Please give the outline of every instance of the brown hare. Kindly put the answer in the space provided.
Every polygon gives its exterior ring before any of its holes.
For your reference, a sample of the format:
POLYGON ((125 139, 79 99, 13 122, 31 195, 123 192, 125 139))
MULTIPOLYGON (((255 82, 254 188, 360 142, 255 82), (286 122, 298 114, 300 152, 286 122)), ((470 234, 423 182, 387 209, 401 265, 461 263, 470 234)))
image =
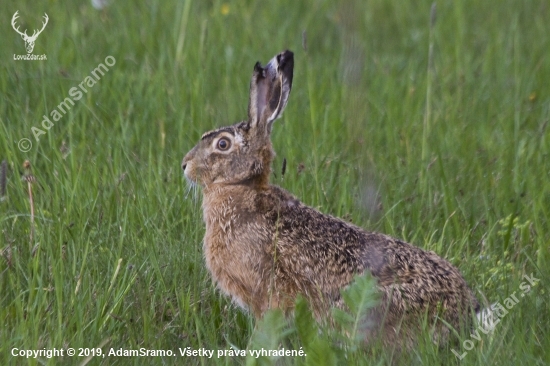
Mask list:
POLYGON ((248 120, 205 133, 197 145, 184 156, 182 166, 186 179, 203 187, 203 213, 206 229, 203 246, 206 265, 218 287, 244 309, 248 309, 258 318, 270 308, 280 308, 288 313, 292 310, 296 296, 301 293, 309 302, 317 318, 322 319, 328 315, 331 307, 344 308, 340 290, 350 284, 355 275, 369 272, 376 278, 381 298, 380 304, 372 315, 376 330, 383 329, 383 342, 409 344, 418 331, 422 319, 427 319, 434 327, 434 337, 445 340, 449 332, 447 324, 457 329, 470 319, 473 312, 479 312, 479 303, 457 268, 437 255, 388 236, 368 231, 305 205, 290 193, 269 183, 272 161, 275 155, 270 138, 273 123, 281 114, 286 106, 291 89, 293 76, 293 52, 285 51, 275 56, 264 68, 258 62, 254 67, 250 88, 248 120))

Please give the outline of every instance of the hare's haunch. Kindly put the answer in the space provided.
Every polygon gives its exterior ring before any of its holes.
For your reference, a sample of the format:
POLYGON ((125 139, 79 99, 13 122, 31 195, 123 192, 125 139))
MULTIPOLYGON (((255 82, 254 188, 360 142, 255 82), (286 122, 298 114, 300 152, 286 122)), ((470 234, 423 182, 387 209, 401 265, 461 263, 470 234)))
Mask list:
POLYGON ((458 269, 437 255, 388 236, 368 231, 306 206, 290 193, 277 186, 268 184, 274 155, 270 135, 273 123, 281 114, 286 106, 292 85, 293 71, 293 52, 285 51, 276 56, 264 67, 256 63, 252 76, 247 120, 236 124, 205 133, 197 145, 184 156, 182 166, 186 178, 203 188, 203 212, 206 229, 204 240, 204 253, 208 269, 220 289, 242 307, 253 312, 256 317, 261 317, 266 310, 278 307, 289 313, 298 294, 305 295, 319 320, 328 315, 330 307, 344 307, 339 291, 349 284, 355 275, 369 272, 376 278, 381 297, 380 305, 372 314, 376 330, 383 329, 385 342, 409 343, 414 337, 420 322, 427 314, 430 324, 435 324, 435 336, 445 338, 449 331, 448 325, 457 328, 467 322, 473 311, 479 311, 479 304, 458 269))

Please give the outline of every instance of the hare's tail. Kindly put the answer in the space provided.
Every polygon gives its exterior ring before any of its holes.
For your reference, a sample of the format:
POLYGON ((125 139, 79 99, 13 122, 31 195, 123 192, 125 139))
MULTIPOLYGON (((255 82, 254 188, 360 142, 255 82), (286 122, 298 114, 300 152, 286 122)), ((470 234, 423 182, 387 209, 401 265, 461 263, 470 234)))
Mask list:
POLYGON ((479 326, 483 327, 484 329, 492 332, 494 330, 495 326, 498 322, 498 316, 496 311, 498 310, 498 303, 494 303, 487 307, 479 310, 476 314, 477 321, 479 326))

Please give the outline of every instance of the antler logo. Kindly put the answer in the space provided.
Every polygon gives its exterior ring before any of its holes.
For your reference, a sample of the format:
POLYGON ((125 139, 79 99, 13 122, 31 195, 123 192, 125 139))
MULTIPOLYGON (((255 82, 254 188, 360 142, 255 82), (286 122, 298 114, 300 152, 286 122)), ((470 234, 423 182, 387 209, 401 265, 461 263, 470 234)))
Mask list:
POLYGON ((14 30, 19 34, 20 34, 24 41, 26 49, 28 54, 32 53, 34 48, 35 42, 39 34, 43 31, 47 24, 49 19, 47 14, 45 12, 44 19, 42 29, 38 30, 34 30, 32 36, 27 36, 27 29, 23 32, 19 31, 19 26, 16 26, 16 20, 19 16, 17 10, 16 13, 13 15, 11 23, 14 30))

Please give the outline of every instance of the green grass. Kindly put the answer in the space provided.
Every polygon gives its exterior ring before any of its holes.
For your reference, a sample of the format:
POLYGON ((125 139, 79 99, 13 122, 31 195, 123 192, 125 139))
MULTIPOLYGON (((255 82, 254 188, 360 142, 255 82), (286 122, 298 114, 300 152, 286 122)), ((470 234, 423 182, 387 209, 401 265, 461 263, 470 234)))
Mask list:
MULTIPOLYGON (((473 365, 504 364, 544 365, 550 363, 550 311, 548 288, 550 281, 550 135, 547 128, 550 120, 550 6, 544 1, 438 1, 436 22, 430 30, 430 1, 405 2, 396 0, 279 2, 149 1, 128 4, 119 0, 103 11, 96 11, 86 2, 19 2, 7 0, 0 13, 1 46, 0 53, 0 159, 8 161, 7 196, 0 204, 0 364, 144 364, 241 364, 245 358, 144 358, 132 357, 28 359, 11 357, 11 349, 93 348, 154 349, 253 349, 255 322, 216 291, 204 266, 201 241, 204 230, 199 199, 188 194, 179 163, 205 130, 235 122, 246 117, 249 80, 255 60, 264 62, 285 48, 295 51, 296 66, 293 91, 285 114, 274 126, 273 139, 276 152, 273 181, 324 212, 345 217, 366 228, 399 237, 444 256, 461 269, 472 288, 492 302, 501 301, 518 289, 524 274, 534 274, 541 282, 512 309, 492 335, 477 342, 460 363, 473 365), (31 131, 50 112, 110 54, 117 62, 37 143, 31 131), (47 54, 47 61, 13 61, 13 54, 25 54, 23 40, 11 29, 10 20, 19 9, 21 29, 37 29, 45 11, 51 20, 36 42, 34 54, 47 54), (21 181, 25 159, 32 163, 35 227, 32 241, 27 183, 21 181), (29 138, 34 146, 26 154, 17 148, 20 138, 29 138), (289 161, 284 179, 280 174, 283 157, 289 161), (430 43, 433 48, 432 68, 428 68, 430 43), (307 50, 303 49, 303 30, 307 39, 307 50)), ((344 351, 284 360, 289 365, 346 359, 351 363, 384 364, 391 361, 392 352, 377 346, 367 351, 344 351)), ((422 341, 416 350, 393 362, 407 364, 458 364, 450 346, 441 348, 422 341)), ((303 343, 300 318, 288 341, 295 349, 303 343)))

